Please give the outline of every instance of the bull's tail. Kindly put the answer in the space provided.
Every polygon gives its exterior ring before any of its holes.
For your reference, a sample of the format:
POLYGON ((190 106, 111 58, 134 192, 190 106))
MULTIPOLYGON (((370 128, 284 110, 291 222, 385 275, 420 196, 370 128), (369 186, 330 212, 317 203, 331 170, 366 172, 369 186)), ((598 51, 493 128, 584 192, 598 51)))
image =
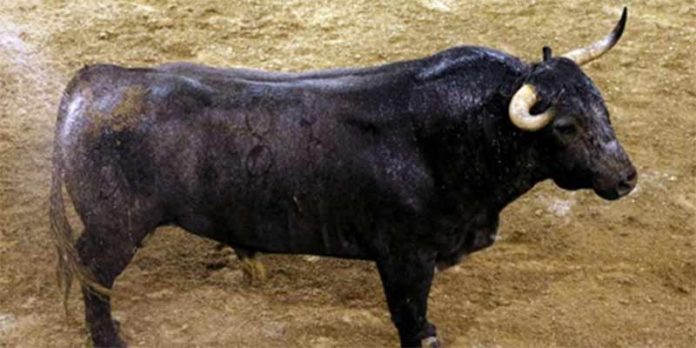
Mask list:
MULTIPOLYGON (((76 276, 82 286, 102 296, 110 297, 110 290, 99 283, 85 266, 80 263, 80 259, 74 244, 73 230, 67 218, 63 195, 63 172, 64 162, 59 136, 60 132, 56 131, 54 142, 52 169, 52 177, 49 202, 49 209, 50 229, 53 235, 58 257, 57 272, 58 285, 63 292, 63 304, 67 315, 68 312, 68 300, 73 278, 76 276)), ((65 104, 70 98, 71 86, 69 86, 61 102, 58 120, 56 125, 57 131, 61 126, 61 120, 66 111, 65 104)))

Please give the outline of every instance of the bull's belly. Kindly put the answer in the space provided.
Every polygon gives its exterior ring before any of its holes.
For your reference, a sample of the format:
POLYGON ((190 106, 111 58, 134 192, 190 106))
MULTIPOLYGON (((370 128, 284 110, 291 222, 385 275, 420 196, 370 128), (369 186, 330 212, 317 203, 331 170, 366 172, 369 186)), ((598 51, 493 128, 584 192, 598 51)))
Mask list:
POLYGON ((236 247, 267 253, 305 254, 358 259, 370 259, 365 235, 370 233, 369 228, 361 225, 354 219, 343 219, 334 215, 323 216, 319 214, 302 213, 291 207, 284 209, 274 206, 273 208, 257 209, 239 209, 231 210, 222 218, 216 218, 211 215, 205 214, 182 216, 176 220, 176 224, 190 232, 236 247))
POLYGON ((266 225, 255 229, 250 233, 236 233, 229 239, 228 243, 233 246, 241 246, 248 249, 269 253, 302 254, 316 255, 358 259, 370 259, 364 247, 356 240, 355 235, 347 232, 329 231, 325 229, 293 229, 276 226, 266 225))

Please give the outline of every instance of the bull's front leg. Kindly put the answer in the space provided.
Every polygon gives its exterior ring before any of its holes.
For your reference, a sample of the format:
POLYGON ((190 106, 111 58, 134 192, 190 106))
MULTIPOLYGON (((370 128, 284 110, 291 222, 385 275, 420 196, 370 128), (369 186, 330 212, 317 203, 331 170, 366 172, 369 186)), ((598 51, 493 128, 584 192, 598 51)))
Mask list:
POLYGON ((429 323, 427 319, 427 302, 435 267, 435 257, 424 252, 414 251, 410 252, 399 252, 395 255, 386 256, 376 262, 384 289, 392 320, 397 328, 402 347, 422 347, 433 348, 440 347, 436 334, 435 326, 429 323))

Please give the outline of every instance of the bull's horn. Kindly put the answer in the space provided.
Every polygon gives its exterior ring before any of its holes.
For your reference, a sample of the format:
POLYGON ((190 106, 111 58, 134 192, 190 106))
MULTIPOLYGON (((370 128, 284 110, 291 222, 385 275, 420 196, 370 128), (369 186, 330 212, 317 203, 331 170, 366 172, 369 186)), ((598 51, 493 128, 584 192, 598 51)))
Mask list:
POLYGON ((509 117, 513 124, 524 131, 535 131, 540 129, 547 125, 554 117, 554 112, 553 107, 548 108, 548 110, 540 114, 534 115, 530 115, 530 110, 538 100, 537 94, 534 88, 531 84, 524 84, 514 95, 509 105, 509 117))
POLYGON ((585 64, 599 57, 608 51, 618 42, 624 31, 627 18, 627 7, 624 7, 621 18, 614 28, 611 33, 602 39, 586 47, 576 49, 563 55, 563 57, 573 60, 576 64, 581 65, 585 64))

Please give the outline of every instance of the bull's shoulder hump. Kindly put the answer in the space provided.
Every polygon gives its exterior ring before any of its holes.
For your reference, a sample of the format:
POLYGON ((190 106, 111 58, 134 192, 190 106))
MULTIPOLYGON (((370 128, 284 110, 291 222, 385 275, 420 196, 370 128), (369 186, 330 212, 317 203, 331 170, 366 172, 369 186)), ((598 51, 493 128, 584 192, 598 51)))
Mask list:
POLYGON ((463 69, 481 70, 483 66, 498 65, 503 67, 507 70, 521 72, 529 68, 528 66, 518 58, 498 50, 485 47, 475 46, 457 46, 438 53, 432 56, 428 60, 428 64, 425 64, 416 76, 417 80, 424 81, 435 80, 456 71, 463 69))

